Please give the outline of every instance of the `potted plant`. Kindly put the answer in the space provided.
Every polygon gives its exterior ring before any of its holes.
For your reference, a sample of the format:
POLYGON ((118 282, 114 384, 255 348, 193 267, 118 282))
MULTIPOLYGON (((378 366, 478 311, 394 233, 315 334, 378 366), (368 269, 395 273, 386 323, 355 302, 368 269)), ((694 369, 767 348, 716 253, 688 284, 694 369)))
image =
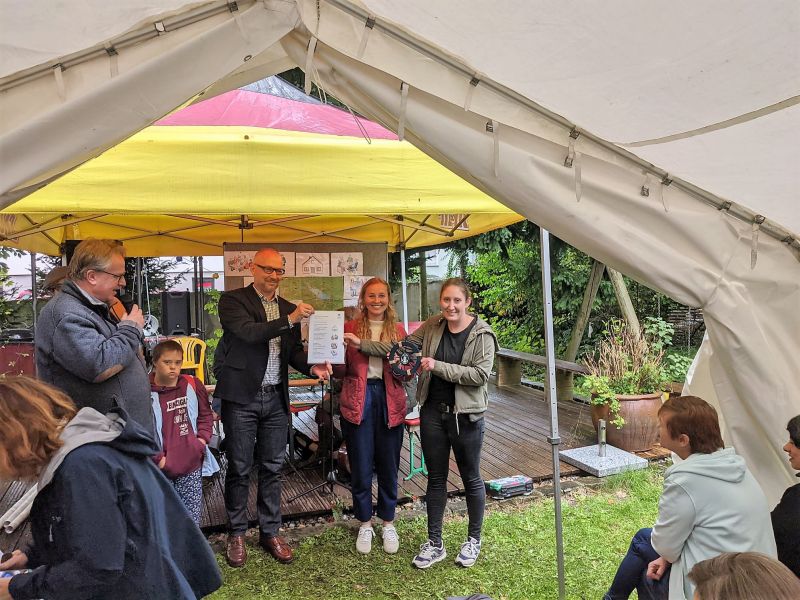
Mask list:
POLYGON ((607 421, 607 443, 627 451, 648 451, 658 439, 658 424, 657 413, 662 403, 662 390, 665 379, 662 361, 664 356, 662 332, 671 327, 659 319, 649 323, 644 330, 637 333, 621 320, 615 319, 608 322, 594 355, 585 358, 584 363, 589 372, 578 385, 578 390, 590 397, 592 406, 592 419, 596 429, 600 418, 607 421))

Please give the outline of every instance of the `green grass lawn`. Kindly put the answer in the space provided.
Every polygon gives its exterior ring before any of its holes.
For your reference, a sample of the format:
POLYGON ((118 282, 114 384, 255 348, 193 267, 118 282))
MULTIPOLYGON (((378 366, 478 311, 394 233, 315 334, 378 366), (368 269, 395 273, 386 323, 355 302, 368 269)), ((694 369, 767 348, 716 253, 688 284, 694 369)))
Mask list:
MULTIPOLYGON (((222 557, 217 557, 223 569, 224 587, 213 596, 214 600, 248 598, 315 599, 385 599, 442 600, 450 595, 467 595, 481 591, 495 599, 557 599, 554 519, 552 497, 521 506, 498 508, 496 504, 489 502, 483 530, 483 548, 478 562, 470 569, 459 568, 452 562, 466 534, 466 517, 453 517, 445 521, 444 540, 449 555, 445 560, 424 571, 413 568, 409 562, 426 538, 425 518, 397 521, 401 542, 400 552, 392 557, 381 550, 379 528, 371 555, 362 556, 354 550, 354 533, 343 527, 334 527, 319 536, 308 538, 296 549, 296 559, 292 565, 280 565, 258 549, 250 547, 247 567, 235 570, 227 567, 222 557)), ((663 466, 652 466, 648 469, 609 478, 596 492, 579 489, 563 499, 564 544, 567 598, 600 599, 607 588, 632 536, 640 527, 652 525, 656 517, 658 496, 661 490, 663 466)))

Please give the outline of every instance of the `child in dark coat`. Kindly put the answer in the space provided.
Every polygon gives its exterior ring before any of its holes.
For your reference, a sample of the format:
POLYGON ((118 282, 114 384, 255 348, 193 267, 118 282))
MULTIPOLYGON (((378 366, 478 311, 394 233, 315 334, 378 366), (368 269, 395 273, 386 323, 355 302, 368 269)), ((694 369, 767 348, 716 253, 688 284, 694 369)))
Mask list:
POLYGON ((156 426, 156 434, 161 443, 161 452, 154 457, 154 461, 170 480, 195 521, 199 526, 202 506, 202 475, 210 475, 220 469, 207 447, 213 429, 213 414, 205 387, 199 379, 190 375, 182 375, 183 350, 180 344, 172 339, 157 344, 153 350, 153 371, 150 376, 152 405, 156 426))

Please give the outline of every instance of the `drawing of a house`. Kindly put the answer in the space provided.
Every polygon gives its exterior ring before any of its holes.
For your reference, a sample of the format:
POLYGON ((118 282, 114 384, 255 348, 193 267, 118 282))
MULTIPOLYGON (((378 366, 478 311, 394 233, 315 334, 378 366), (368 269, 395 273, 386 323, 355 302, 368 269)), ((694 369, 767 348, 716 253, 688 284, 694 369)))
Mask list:
POLYGON ((317 257, 312 255, 306 260, 302 263, 301 268, 303 275, 318 275, 323 273, 323 266, 321 261, 317 257))

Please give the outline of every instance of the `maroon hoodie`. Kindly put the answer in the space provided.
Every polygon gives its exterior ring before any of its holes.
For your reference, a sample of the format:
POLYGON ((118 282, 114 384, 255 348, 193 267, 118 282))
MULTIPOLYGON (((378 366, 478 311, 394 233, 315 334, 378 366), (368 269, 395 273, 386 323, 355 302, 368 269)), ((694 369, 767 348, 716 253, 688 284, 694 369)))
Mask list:
POLYGON ((213 415, 207 393, 202 382, 195 377, 188 375, 180 375, 176 386, 161 386, 154 383, 154 373, 150 374, 151 391, 158 393, 162 416, 162 451, 152 458, 158 464, 162 457, 166 456, 166 462, 163 470, 166 476, 171 479, 187 475, 200 468, 203 461, 206 446, 199 440, 210 441, 213 425, 213 415), (192 380, 198 403, 197 434, 194 433, 187 408, 187 390, 190 380, 192 380))

